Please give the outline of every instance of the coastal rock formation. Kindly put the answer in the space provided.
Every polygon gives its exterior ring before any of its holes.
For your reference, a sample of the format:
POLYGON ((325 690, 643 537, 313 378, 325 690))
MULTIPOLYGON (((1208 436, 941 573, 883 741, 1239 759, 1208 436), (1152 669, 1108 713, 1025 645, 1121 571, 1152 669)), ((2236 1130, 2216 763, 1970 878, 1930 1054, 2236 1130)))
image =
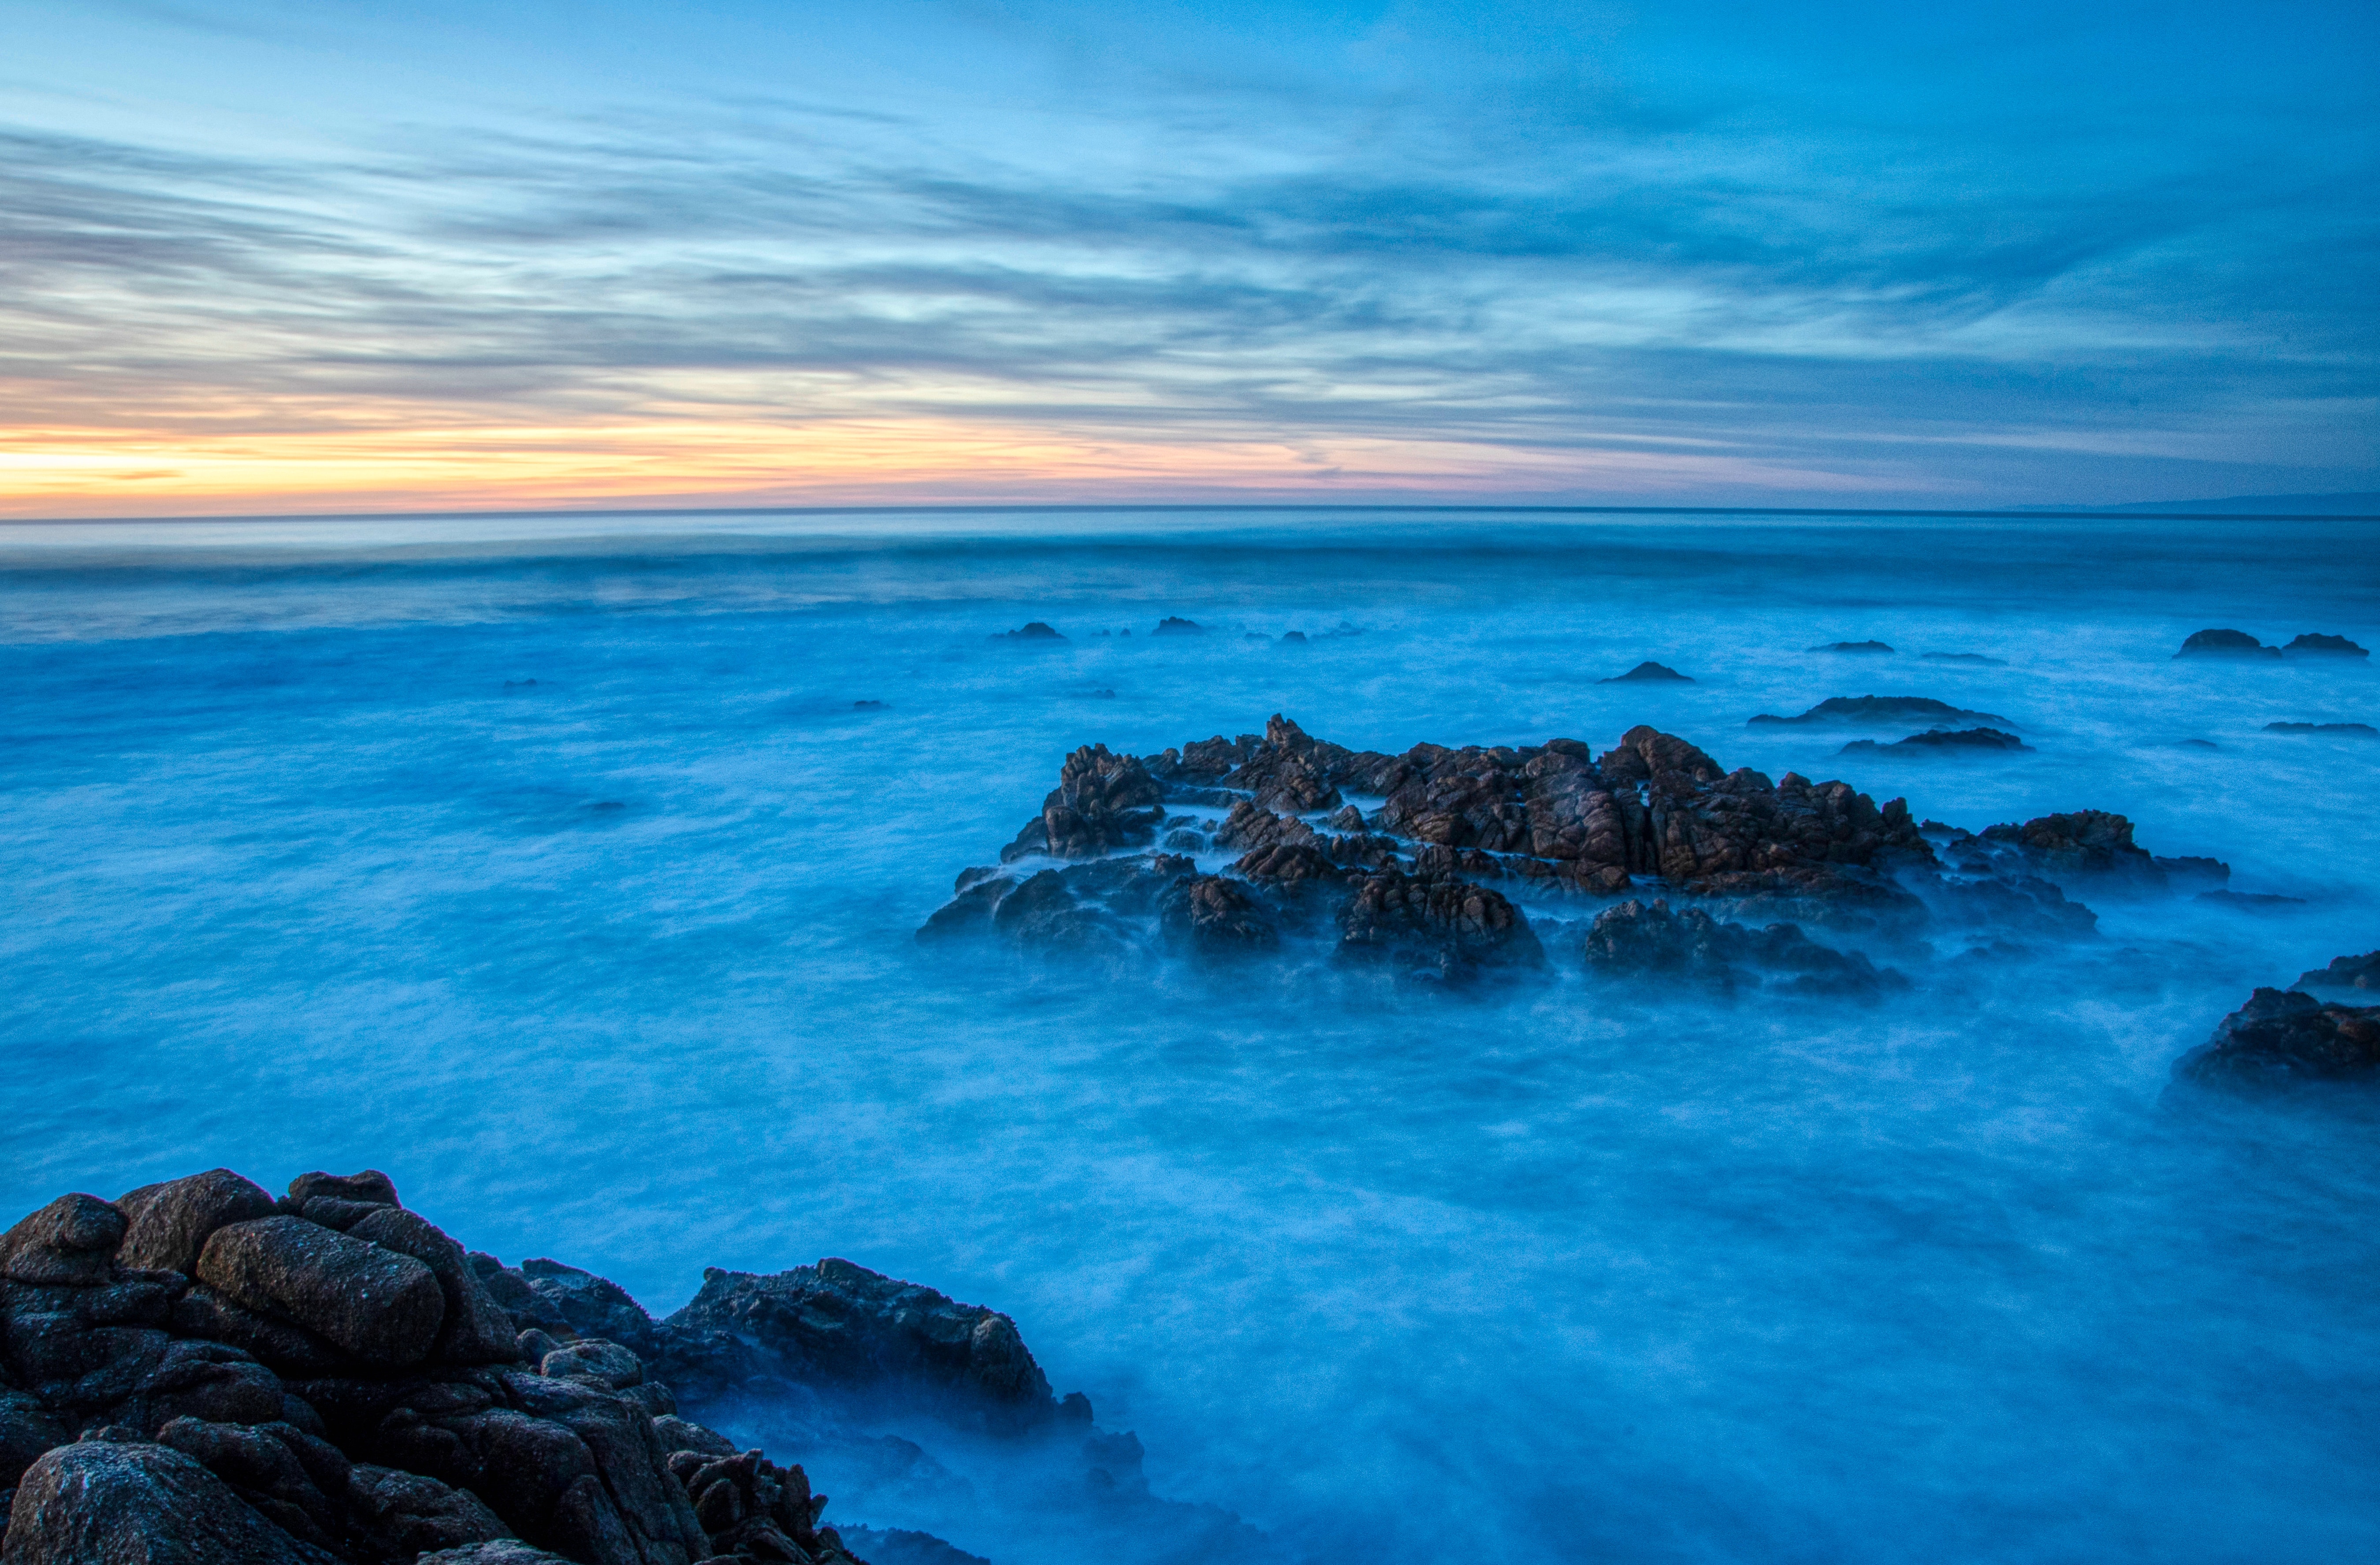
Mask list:
POLYGON ((1969 711, 1930 697, 1870 695, 1829 698, 1798 715, 1788 717, 1762 713, 1748 720, 1747 726, 1786 726, 1836 723, 1879 723, 1915 720, 1970 723, 2008 727, 2011 720, 1992 714, 1969 711))
POLYGON ((2325 968, 2310 971, 2301 975, 2294 987, 2301 989, 2335 988, 2365 991, 2380 990, 2380 950, 2359 956, 2343 956, 2337 958, 2325 968))
POLYGON ((1160 636, 1180 635, 1196 635, 1205 633, 1202 626, 1185 617, 1168 616, 1161 619, 1153 630, 1152 634, 1160 636))
POLYGON ((2181 1057, 2173 1069, 2176 1082, 2243 1093, 2271 1092, 2315 1082, 2371 1080, 2380 1077, 2380 1005, 2359 1008, 2322 1000, 2299 992, 2259 987, 2244 1007, 2224 1019, 2208 1043, 2181 1057))
POLYGON ((1845 745, 1839 753, 1872 752, 1876 752, 1976 751, 2003 752, 2033 751, 2014 734, 1995 728, 1979 727, 1962 730, 1937 729, 1912 735, 1886 745, 1872 740, 1854 740, 1845 745))
MULTIPOLYGON (((1902 800, 1879 804, 1845 783, 1727 769, 1688 740, 1640 725, 1599 754, 1573 739, 1522 747, 1417 745, 1398 755, 1333 745, 1276 714, 1259 734, 1212 737, 1140 759, 1086 748, 1065 759, 1059 788, 998 865, 968 869, 918 933, 922 941, 986 934, 1031 950, 1130 958, 1154 949, 1204 961, 1295 952, 1453 981, 1545 964, 1529 910, 1549 899, 1618 897, 1653 882, 1673 907, 1692 898, 1711 919, 1747 921, 1773 957, 1787 948, 1767 927, 1814 924, 1907 945, 1930 918, 2026 940, 2088 938, 2097 918, 2065 894, 2068 883, 2143 895, 2224 882, 2229 872, 2213 860, 2154 859, 2132 841, 2131 822, 2105 812, 2076 812, 1968 832, 1915 824, 1902 800), (1162 850, 1103 853, 1095 844, 1146 842, 1162 825, 1162 850)), ((1987 730, 1914 736, 1920 746, 2022 746, 2012 733, 1987 730)))
POLYGON ((1598 684, 1633 683, 1694 682, 1691 678, 1657 662, 1641 662, 1626 673, 1599 680, 1598 684))
POLYGON ((1890 654, 1895 651, 1891 646, 1879 641, 1871 640, 1860 642, 1840 642, 1814 646, 1807 651, 1863 654, 1890 654))
POLYGON ((2175 657, 2233 658, 2278 658, 2283 654, 2280 648, 2264 645, 2253 636, 2237 630, 2211 629, 2196 632, 2188 637, 2175 657))
POLYGON ((2367 649, 2343 636, 2321 633, 2301 633, 2282 649, 2286 654, 2293 656, 2325 656, 2368 658, 2370 654, 2367 649))
POLYGON ((2380 729, 2367 724, 2348 722, 2316 723, 2298 721, 2278 721, 2265 724, 2265 732, 2298 735, 2327 735, 2350 738, 2380 738, 2380 729))
POLYGON ((1779 923, 1758 929, 1717 920, 1698 908, 1674 911, 1666 900, 1644 901, 1631 899, 1600 912, 1584 938, 1583 954, 1588 971, 1621 979, 1677 979, 1728 992, 1764 985, 1806 993, 1874 993, 1890 984, 1905 984, 1899 974, 1878 970, 1863 953, 1837 951, 1810 940, 1797 925, 1779 923))
POLYGON ((1016 630, 996 634, 990 640, 1060 642, 1067 640, 1065 636, 1045 622, 1032 621, 1016 630))

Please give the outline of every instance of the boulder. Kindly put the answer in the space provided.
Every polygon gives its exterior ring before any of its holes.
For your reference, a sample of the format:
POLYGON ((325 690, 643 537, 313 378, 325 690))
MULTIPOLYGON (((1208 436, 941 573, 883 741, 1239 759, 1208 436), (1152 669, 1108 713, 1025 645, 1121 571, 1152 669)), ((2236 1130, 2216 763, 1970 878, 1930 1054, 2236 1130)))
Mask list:
POLYGON ((384 1172, 368 1169, 355 1175, 338 1176, 318 1171, 298 1176, 287 1188, 287 1200, 300 1208, 313 1197, 322 1196, 376 1204, 401 1205, 392 1180, 384 1172))
MULTIPOLYGON (((1172 944, 1192 954, 1210 957, 1249 954, 1270 950, 1280 943, 1273 918, 1252 897, 1245 885, 1218 875, 1185 876, 1168 891, 1160 908, 1160 927, 1172 944)), ((1311 848, 1258 850, 1248 857, 1314 852, 1311 848)), ((1344 877, 1324 860, 1324 869, 1335 880, 1344 877)))
POLYGON ((2046 876, 2054 880, 2099 879, 2129 882, 2144 888, 2163 888, 2168 877, 2150 854, 2134 845, 2132 825, 2123 815, 2086 809, 2034 818, 2020 825, 2005 824, 1987 826, 1981 836, 1985 843, 2006 844, 2018 850, 2046 876))
POLYGON ((1748 720, 1748 726, 1786 726, 1840 723, 1896 723, 1912 719, 2011 727, 2010 719, 1986 713, 1966 710, 1930 697, 1868 695, 1829 698, 1796 716, 1789 717, 1762 714, 1748 720))
POLYGON ((199 1260, 198 1277, 233 1303, 254 1314, 282 1316, 368 1363, 396 1367, 419 1363, 429 1354, 445 1320, 445 1300, 437 1275, 422 1261, 293 1217, 285 1216, 225 1226, 210 1236, 199 1260))
POLYGON ((276 1209, 273 1197, 261 1187, 225 1168, 141 1187, 118 1197, 115 1204, 129 1221, 118 1259, 124 1265, 194 1274, 202 1245, 214 1230, 227 1224, 271 1217, 276 1209))
POLYGON ((2316 1082, 2372 1080, 2380 1075, 2380 1006, 2356 1008, 2321 1000, 2301 993, 2259 987, 2246 1005, 2220 1022, 2210 1041, 2183 1056, 2173 1068, 2176 1081, 2242 1093, 2272 1092, 2316 1082))
POLYGON ((514 1539, 511 1531, 489 1506, 468 1489, 455 1487, 426 1476, 369 1463, 354 1463, 346 1491, 349 1503, 371 1534, 402 1558, 407 1552, 455 1549, 479 1543, 514 1539))
POLYGON ((2210 628, 2188 636, 2175 658, 2279 658, 2282 654, 2281 649, 2262 644, 2254 636, 2234 630, 2210 628))
POLYGON ((63 1195, 0 1233, 0 1278, 23 1284, 88 1287, 107 1283, 114 1277, 116 1253, 128 1227, 122 1213, 110 1204, 85 1193, 63 1195))
POLYGON ((2344 636, 2320 633, 2302 633, 2296 637, 2282 649, 2287 655, 2299 656, 2369 658, 2369 651, 2344 636))
POLYGON ((1598 684, 1637 683, 1694 682, 1691 678, 1657 662, 1641 662, 1626 673, 1598 680, 1598 684))
POLYGON ((550 1304, 577 1335, 623 1345, 633 1353, 650 1356, 657 1347, 654 1319, 626 1291, 614 1283, 584 1270, 551 1259, 525 1259, 519 1269, 538 1297, 550 1304))
POLYGON ((543 1356, 539 1365, 540 1373, 550 1377, 579 1378, 610 1390, 620 1390, 641 1384, 644 1378, 642 1363, 637 1354, 616 1342, 595 1338, 588 1338, 560 1347, 543 1356))
POLYGON ((330 1565, 335 1557, 300 1542, 265 1519, 200 1462, 179 1451, 158 1444, 85 1441, 55 1448, 31 1465, 18 1487, 0 1559, 7 1565, 330 1565))
POLYGON ((466 1545, 420 1554, 414 1565, 576 1565, 566 1558, 510 1538, 466 1545))
MULTIPOLYGON (((417 1214, 394 1206, 367 1206, 345 1231, 351 1236, 428 1265, 437 1280, 444 1304, 443 1318, 432 1352, 439 1362, 449 1363, 494 1363, 518 1361, 517 1329, 487 1291, 470 1265, 462 1246, 417 1214)), ((323 1197, 308 1202, 308 1216, 323 1197)))
POLYGON ((24 1391, 0 1388, 0 1491, 16 1487, 27 1469, 44 1452, 73 1439, 63 1423, 52 1415, 40 1399, 24 1391))

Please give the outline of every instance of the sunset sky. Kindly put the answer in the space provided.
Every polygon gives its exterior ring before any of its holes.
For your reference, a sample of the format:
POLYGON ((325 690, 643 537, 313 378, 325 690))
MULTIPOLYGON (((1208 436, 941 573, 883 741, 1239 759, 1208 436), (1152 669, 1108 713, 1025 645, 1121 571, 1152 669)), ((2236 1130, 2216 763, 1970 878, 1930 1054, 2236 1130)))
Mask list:
POLYGON ((2380 490, 2380 6, 2348 4, 1885 6, 735 4, 0 1, 0 516, 39 517, 587 506, 1244 499, 1973 506, 2380 490))

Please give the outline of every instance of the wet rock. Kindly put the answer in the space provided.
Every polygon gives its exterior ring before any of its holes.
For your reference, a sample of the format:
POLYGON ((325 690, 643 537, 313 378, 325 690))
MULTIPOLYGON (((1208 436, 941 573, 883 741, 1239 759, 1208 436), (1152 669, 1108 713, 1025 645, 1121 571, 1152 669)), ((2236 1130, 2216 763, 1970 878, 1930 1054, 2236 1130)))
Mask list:
POLYGON ((1163 636, 1205 634, 1204 628, 1188 618, 1170 616, 1160 620, 1154 629, 1152 634, 1163 636))
POLYGON ((929 1534, 897 1528, 881 1530, 854 1526, 840 1530, 847 1547, 871 1565, 993 1565, 990 1559, 965 1552, 929 1534))
MULTIPOLYGON (((444 1302, 443 1318, 432 1352, 440 1363, 467 1364, 511 1363, 518 1359, 517 1328, 486 1291, 468 1262, 461 1245, 417 1214, 393 1206, 365 1206, 362 1215, 344 1230, 351 1236, 419 1261, 432 1270, 444 1302)), ((307 1204, 310 1219, 321 1197, 307 1204)))
POLYGON ((2034 818, 2020 825, 2007 824, 1989 826, 1980 835, 1985 842, 2008 845, 2020 850, 2046 876, 2058 880, 2096 879, 2128 882, 2141 888, 2164 888, 2168 877, 2150 854, 2134 844, 2132 824, 2121 814, 2088 810, 2034 818))
POLYGON ((1922 660, 1978 666, 2007 666, 2007 660, 1981 654, 1963 652, 1952 653, 1929 652, 1918 654, 1922 660))
POLYGON ((1889 654, 1895 651, 1892 647, 1879 641, 1871 640, 1860 642, 1840 642, 1810 647, 1807 651, 1815 652, 1870 654, 1889 654))
POLYGON ((203 1244, 215 1229, 230 1223, 267 1217, 275 1212, 273 1198, 261 1187, 225 1168, 200 1174, 144 1186, 118 1197, 114 1205, 128 1217, 128 1228, 117 1258, 123 1265, 193 1274, 203 1244))
POLYGON ((1635 683, 1694 682, 1691 678, 1657 662, 1645 661, 1640 663, 1624 674, 1598 680, 1598 684, 1635 683))
POLYGON ((2344 636, 2321 633, 2302 633, 2296 637, 2282 649, 2288 655, 2300 656, 2369 658, 2369 651, 2344 636))
POLYGON ((1036 853, 1066 859, 1086 858, 1151 841, 1163 816, 1161 786, 1136 756, 1112 754, 1103 744, 1076 749, 1062 765, 1059 787, 1045 798, 1040 817, 1027 824, 1002 855, 1003 863, 1036 853))
POLYGON ((198 1265, 199 1278, 233 1303, 254 1314, 283 1316, 362 1361, 395 1367, 418 1363, 428 1355, 445 1319, 445 1300, 437 1276, 421 1261, 296 1217, 284 1216, 225 1226, 209 1237, 198 1265))
POLYGON ((1055 1418, 1058 1409, 1046 1378, 1008 1315, 958 1302, 937 1291, 891 1278, 844 1260, 829 1259, 770 1277, 708 1269, 696 1298, 663 1323, 671 1338, 661 1361, 662 1373, 672 1380, 669 1353, 709 1331, 736 1339, 760 1354, 759 1368, 782 1380, 839 1388, 905 1388, 965 1418, 1003 1429, 1032 1426, 1055 1418))
POLYGON ((1068 639, 1046 622, 1031 621, 1018 629, 992 636, 994 640, 1055 642, 1068 639))
POLYGON ((0 1233, 0 1278, 25 1284, 89 1287, 109 1282, 114 1275, 115 1253, 128 1229, 124 1215, 114 1206, 91 1195, 77 1193, 60 1197, 0 1233))
POLYGON ((423 1551, 427 1559, 476 1559, 492 1564, 505 1556, 481 1553, 446 1555, 426 1551, 464 1550, 473 1544, 508 1541, 517 1558, 555 1559, 519 1543, 496 1513, 468 1488, 458 1488, 416 1473, 368 1463, 351 1465, 347 1500, 370 1533, 401 1557, 411 1551, 423 1551))
POLYGON ((2210 629, 2196 632, 2188 637, 2174 657, 2225 658, 2277 658, 2282 655, 2281 649, 2262 644, 2254 636, 2236 630, 2210 629))
POLYGON ((2176 1081, 2239 1092, 2270 1092, 2309 1083, 2372 1080, 2380 1070, 2380 1006, 2357 1008, 2324 1001, 2301 993, 2259 987, 2246 1005, 2223 1020, 2209 1042, 2183 1056, 2173 1068, 2176 1081))
POLYGON ((1623 979, 1662 978, 1682 980, 1726 991, 1768 984, 1789 990, 1828 993, 1870 993, 1904 982, 1896 974, 1877 970, 1863 953, 1839 951, 1810 940, 1796 924, 1779 923, 1756 929, 1718 920, 1699 909, 1674 911, 1666 900, 1630 900, 1599 913, 1583 939, 1583 956, 1589 972, 1623 979))
POLYGON ((203 1465, 179 1451, 159 1444, 86 1441, 55 1448, 32 1464, 18 1483, 2 1555, 9 1565, 328 1565, 335 1557, 300 1542, 266 1520, 203 1465))
POLYGON ((1498 891, 1450 877, 1419 878, 1392 871, 1364 878, 1340 918, 1339 954, 1342 960, 1385 964, 1407 973, 1454 982, 1467 981, 1484 970, 1541 966, 1544 952, 1525 916, 1498 891))
POLYGON ((2265 726, 2265 732, 2299 735, 2323 735, 2362 739, 2380 738, 2380 729, 2366 724, 2343 722, 2323 723, 2295 722, 2272 722, 2265 726))
MULTIPOLYGON (((1243 885, 1217 874, 1185 877, 1171 889, 1160 908, 1160 925, 1171 944, 1194 954, 1208 956, 1242 955, 1271 950, 1281 939, 1273 919, 1243 885)), ((1258 850, 1250 860, 1281 854, 1314 854, 1311 849, 1258 850)), ((1324 861, 1324 872, 1344 878, 1324 861)))
POLYGON ((1747 726, 1901 722, 1909 720, 1932 720, 2010 727, 2010 719, 1990 714, 1965 710, 1931 697, 1870 695, 1829 698, 1796 716, 1786 717, 1765 714, 1749 718, 1747 726))
POLYGON ((390 1176, 378 1170, 368 1169, 355 1175, 337 1176, 317 1171, 299 1176, 287 1187, 288 1201, 300 1208, 310 1200, 318 1197, 395 1206, 402 1204, 390 1176))
POLYGON ((2024 744, 2017 735, 1987 727, 1961 730, 1928 730, 1885 745, 1871 740, 1855 740, 1844 746, 1839 753, 1890 752, 2031 752, 2034 747, 2024 744))
POLYGON ((2310 971, 2301 975, 2294 987, 2304 989, 2329 988, 2380 992, 2380 950, 2360 956, 2343 956, 2334 959, 2325 968, 2310 971))

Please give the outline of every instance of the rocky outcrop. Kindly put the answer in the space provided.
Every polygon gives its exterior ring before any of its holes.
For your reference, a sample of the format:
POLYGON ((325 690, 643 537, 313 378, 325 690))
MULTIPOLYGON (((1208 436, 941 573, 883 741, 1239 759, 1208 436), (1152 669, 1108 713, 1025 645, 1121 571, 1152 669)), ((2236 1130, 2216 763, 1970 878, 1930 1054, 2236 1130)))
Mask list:
POLYGON ((2244 1007, 2224 1019, 2208 1043, 2181 1057, 2173 1069, 2176 1082, 2240 1093, 2269 1093, 2308 1084, 2380 1079, 2380 1006, 2357 1008, 2322 1000, 2302 993, 2259 987, 2244 1007))
POLYGON ((2367 649, 2343 636, 2321 633, 2301 633, 2281 650, 2289 656, 2368 658, 2370 654, 2367 649))
POLYGON ((2178 658, 2280 658, 2281 649, 2262 644, 2254 636, 2236 630, 2210 629, 2191 634, 2174 656, 2178 658))
POLYGON ((1886 745, 1872 740, 1853 740, 1838 752, 1844 754, 1886 752, 2004 752, 2033 751, 2017 735, 1987 727, 1960 730, 1932 730, 1912 735, 1886 745))
POLYGON ((1062 642, 1068 639, 1046 622, 1031 621, 1015 630, 997 634, 990 638, 995 640, 1052 642, 1062 642))
POLYGON ((2006 659, 1981 654, 1966 652, 1927 652, 1918 654, 1921 660, 1987 666, 2007 666, 2006 659))
POLYGON ((2380 729, 2367 724, 2349 722, 2316 723, 2299 721, 2276 721, 2264 726, 2266 732, 2298 735, 2326 735, 2348 738, 2366 739, 2380 738, 2380 729))
POLYGON ((1523 914, 1499 892, 1449 876, 1420 878, 1392 871, 1364 878, 1339 916, 1339 953, 1344 959, 1385 964, 1403 976, 1463 984, 1489 969, 1538 966, 1544 960, 1543 948, 1523 914))
POLYGON ((1196 635, 1205 633, 1203 627, 1185 617, 1169 616, 1162 618, 1154 628, 1152 634, 1161 636, 1183 635, 1196 635))
POLYGON ((1598 684, 1635 683, 1694 682, 1691 678, 1657 662, 1644 660, 1626 673, 1598 680, 1598 684))
MULTIPOLYGON (((674 1340, 613 1285, 547 1261, 515 1270, 476 1256, 400 1203, 386 1175, 303 1175, 278 1202, 229 1170, 219 1169, 103 1199, 67 1194, 0 1234, 0 1491, 13 1490, 2 1557, 11 1565, 241 1560, 268 1565, 398 1565, 423 1557, 568 1560, 579 1565, 680 1565, 722 1559, 797 1565, 848 1561, 797 1469, 777 1469, 753 1452, 719 1470, 724 1441, 678 1417, 673 1391, 648 1377, 640 1351, 663 1355, 674 1340)), ((989 1405, 1060 1411, 1010 1323, 920 1307, 937 1296, 879 1279, 837 1284, 876 1309, 868 1362, 891 1375, 905 1340, 920 1362, 955 1365, 965 1391, 989 1405)))
POLYGON ((1863 654, 1890 654, 1895 651, 1891 646, 1879 641, 1871 640, 1860 642, 1840 642, 1814 646, 1806 650, 1814 652, 1863 654))
POLYGON ((2380 950, 2359 956, 2342 956, 2335 959, 2325 968, 2310 971, 2301 975, 2294 987, 2301 989, 2350 989, 2361 991, 2380 991, 2380 950))
POLYGON ((1630 899, 1599 913, 1583 939, 1583 956, 1588 972, 1617 979, 1676 981, 1728 992, 1761 986, 1804 993, 1870 994, 1907 982, 1888 970, 1878 970, 1863 953, 1837 951, 1809 939, 1796 925, 1779 923, 1757 929, 1718 920, 1699 909, 1673 911, 1666 900, 1630 899))
POLYGON ((1899 723, 1912 720, 2010 727, 2010 719, 1986 713, 1966 710, 1935 699, 1921 696, 1831 697, 1791 718, 1762 713, 1748 720, 1748 726, 1899 723))
POLYGON ((1104 745, 1086 746, 1069 755, 1062 767, 1058 788, 1046 796, 1039 816, 1026 825, 1002 854, 1003 862, 1040 853, 1062 859, 1082 859, 1151 842, 1163 817, 1161 788, 1136 756, 1111 754, 1104 745))

